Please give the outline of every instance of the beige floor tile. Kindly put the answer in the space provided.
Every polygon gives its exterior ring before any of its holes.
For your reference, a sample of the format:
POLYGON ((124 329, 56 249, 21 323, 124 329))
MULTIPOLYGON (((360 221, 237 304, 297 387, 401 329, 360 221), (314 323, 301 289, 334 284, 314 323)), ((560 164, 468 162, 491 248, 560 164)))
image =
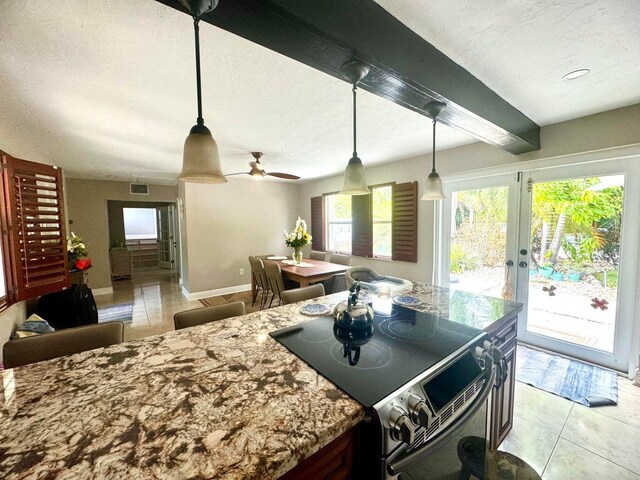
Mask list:
POLYGON ((548 428, 552 432, 560 434, 565 423, 574 404, 573 402, 520 382, 516 382, 514 411, 520 418, 537 423, 548 428))
POLYGON ((555 429, 550 429, 534 420, 526 420, 518 416, 516 411, 513 428, 501 445, 499 449, 513 454, 525 461, 541 475, 549 459, 558 440, 559 436, 555 429))
POLYGON ((621 466, 640 474, 640 432, 640 428, 625 424, 606 415, 599 413, 589 408, 573 408, 563 431, 561 437, 621 466))
POLYGON ((562 438, 558 442, 547 467, 544 472, 543 480, 591 479, 598 480, 640 480, 640 476, 601 457, 596 455, 589 451, 562 438))
POLYGON ((628 394, 640 397, 640 387, 633 384, 632 381, 627 378, 623 377, 619 377, 618 386, 619 392, 624 392, 628 394))
POLYGON ((634 395, 630 389, 623 388, 619 388, 618 397, 618 405, 614 406, 605 406, 590 409, 581 405, 576 405, 576 408, 585 408, 595 413, 601 414, 619 421, 626 424, 640 428, 640 395, 634 395))

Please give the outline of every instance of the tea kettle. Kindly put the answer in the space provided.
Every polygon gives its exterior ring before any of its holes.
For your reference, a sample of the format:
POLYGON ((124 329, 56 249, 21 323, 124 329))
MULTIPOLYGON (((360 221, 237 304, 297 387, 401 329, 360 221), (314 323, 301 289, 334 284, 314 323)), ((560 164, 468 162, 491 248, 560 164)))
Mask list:
POLYGON ((350 287, 348 300, 338 303, 334 309, 333 314, 335 324, 341 328, 348 329, 360 329, 369 328, 372 324, 374 313, 372 308, 359 299, 361 287, 360 282, 356 282, 350 287))

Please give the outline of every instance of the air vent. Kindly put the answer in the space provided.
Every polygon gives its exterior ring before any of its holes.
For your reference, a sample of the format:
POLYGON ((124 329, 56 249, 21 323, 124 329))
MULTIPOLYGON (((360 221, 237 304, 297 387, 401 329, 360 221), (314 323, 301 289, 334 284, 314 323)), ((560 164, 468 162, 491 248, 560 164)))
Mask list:
POLYGON ((148 184, 144 184, 130 183, 130 194, 135 195, 149 195, 149 188, 148 184))

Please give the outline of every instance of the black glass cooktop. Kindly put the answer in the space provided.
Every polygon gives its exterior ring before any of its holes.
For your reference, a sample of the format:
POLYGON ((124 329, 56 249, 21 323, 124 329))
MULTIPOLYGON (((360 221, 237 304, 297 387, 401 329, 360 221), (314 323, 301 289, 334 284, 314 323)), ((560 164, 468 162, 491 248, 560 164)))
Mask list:
POLYGON ((374 319, 370 328, 359 330, 338 329, 331 316, 317 318, 297 325, 273 332, 270 335, 364 406, 370 407, 481 334, 481 330, 444 319, 428 313, 418 312, 405 307, 389 304, 378 306, 374 303, 374 319))

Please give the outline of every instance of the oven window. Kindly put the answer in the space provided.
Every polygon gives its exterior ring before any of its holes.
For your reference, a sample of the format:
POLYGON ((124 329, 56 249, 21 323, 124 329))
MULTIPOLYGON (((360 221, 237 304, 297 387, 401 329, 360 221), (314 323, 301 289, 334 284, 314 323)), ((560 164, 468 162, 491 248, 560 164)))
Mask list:
POLYGON ((466 390, 475 380, 481 374, 481 370, 470 351, 466 353, 436 376, 421 385, 431 404, 437 413, 450 402, 466 390))

